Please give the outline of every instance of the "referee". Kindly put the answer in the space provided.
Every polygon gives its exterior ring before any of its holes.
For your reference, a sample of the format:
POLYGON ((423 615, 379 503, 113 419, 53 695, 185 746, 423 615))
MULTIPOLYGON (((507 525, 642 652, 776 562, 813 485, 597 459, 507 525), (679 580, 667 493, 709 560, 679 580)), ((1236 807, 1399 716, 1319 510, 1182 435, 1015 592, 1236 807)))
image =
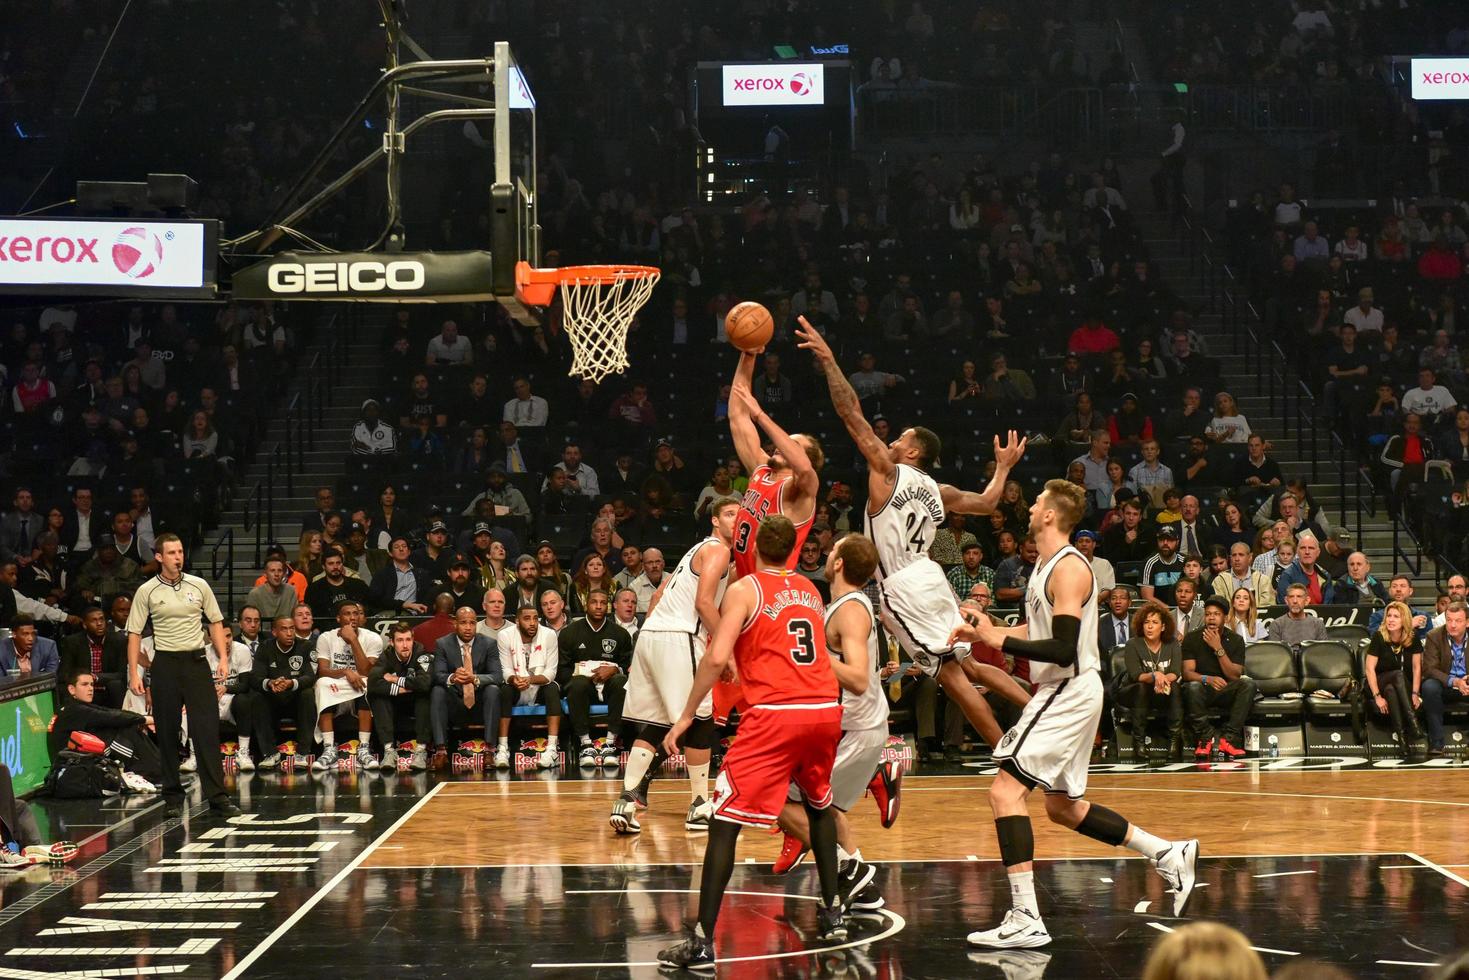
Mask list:
POLYGON ((155 645, 151 669, 154 719, 162 762, 162 792, 170 807, 182 807, 184 798, 179 772, 180 713, 187 707, 187 723, 196 754, 201 790, 213 813, 231 817, 242 812, 225 791, 219 737, 219 717, 215 683, 223 684, 228 675, 231 645, 216 598, 204 579, 183 573, 184 548, 177 534, 167 533, 157 536, 153 548, 160 572, 137 589, 127 622, 129 688, 140 697, 145 693, 137 670, 143 630, 151 621, 155 645), (209 637, 218 655, 219 672, 212 678, 206 658, 203 619, 209 622, 209 637))

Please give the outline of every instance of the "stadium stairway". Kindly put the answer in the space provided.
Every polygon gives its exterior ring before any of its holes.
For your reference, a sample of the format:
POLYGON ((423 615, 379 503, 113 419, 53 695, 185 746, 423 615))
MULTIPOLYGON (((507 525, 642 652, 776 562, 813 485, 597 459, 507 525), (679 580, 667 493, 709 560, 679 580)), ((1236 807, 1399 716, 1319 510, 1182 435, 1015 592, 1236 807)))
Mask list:
MULTIPOLYGON (((1337 464, 1329 458, 1325 428, 1316 432, 1317 479, 1311 480, 1312 460, 1311 439, 1295 424, 1293 402, 1288 426, 1284 401, 1277 392, 1272 413, 1269 376, 1247 368, 1245 354, 1233 354, 1234 342, 1221 313, 1211 309, 1207 289, 1190 260, 1190 245, 1181 226, 1176 225, 1172 214, 1155 211, 1134 211, 1134 217, 1161 278, 1198 312, 1193 325, 1207 343, 1209 356, 1219 362, 1225 387, 1234 395, 1252 430, 1263 434, 1273 446, 1272 454, 1288 476, 1303 476, 1334 527, 1345 523, 1356 536, 1355 485, 1340 486, 1337 464)), ((1392 522, 1380 501, 1374 516, 1363 511, 1358 548, 1368 556, 1375 576, 1384 581, 1397 571, 1414 575, 1415 596, 1420 598, 1437 595, 1431 561, 1425 560, 1405 533, 1398 542, 1417 569, 1400 558, 1395 561, 1392 522)), ((1318 424, 1314 418, 1307 418, 1307 426, 1318 424)))
MULTIPOLYGON (((262 556, 256 554, 256 544, 280 543, 295 560, 303 516, 314 509, 314 491, 318 485, 336 485, 343 475, 349 437, 363 401, 378 395, 376 357, 386 319, 343 312, 334 307, 323 307, 316 343, 302 351, 299 364, 310 365, 316 356, 323 365, 331 355, 341 362, 339 381, 329 386, 329 403, 322 406, 319 418, 299 423, 284 414, 273 419, 263 434, 254 461, 239 478, 236 498, 222 516, 218 527, 207 535, 205 546, 191 558, 195 573, 210 577, 212 560, 217 562, 222 574, 210 579, 223 608, 232 589, 236 611, 259 575, 262 556), (215 545, 233 534, 234 556, 232 574, 224 574, 225 549, 215 545), (304 424, 313 427, 314 445, 299 444, 304 424), (267 494, 273 503, 273 520, 265 517, 267 494), (355 318, 355 329, 346 329, 349 316, 355 318), (291 467, 289 488, 283 467, 291 467)), ((281 402, 288 406, 298 394, 304 400, 311 372, 302 369, 281 402)))

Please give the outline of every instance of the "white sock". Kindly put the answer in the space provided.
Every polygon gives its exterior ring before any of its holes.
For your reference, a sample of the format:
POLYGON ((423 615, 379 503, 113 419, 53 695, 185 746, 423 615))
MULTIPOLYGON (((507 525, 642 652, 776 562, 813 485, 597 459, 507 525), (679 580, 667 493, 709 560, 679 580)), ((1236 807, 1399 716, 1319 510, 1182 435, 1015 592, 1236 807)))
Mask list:
POLYGON ((335 744, 335 739, 334 732, 322 732, 322 742, 324 750, 334 748, 335 744))
POLYGON ((1034 886, 1033 872, 1012 872, 1008 875, 1011 891, 1013 908, 1024 910, 1039 918, 1034 886))
POLYGON ((250 736, 239 736, 237 740, 238 742, 238 754, 244 755, 248 756, 250 751, 250 736))
POLYGON ((547 741, 548 749, 553 751, 557 749, 559 744, 559 735, 549 735, 547 741))
POLYGON ((508 736, 502 736, 498 738, 497 747, 499 749, 509 750, 509 741, 508 736))
POLYGON ((691 788, 691 799, 708 799, 709 763, 701 765, 688 765, 687 769, 691 788))
POLYGON ((1170 842, 1155 836, 1135 825, 1131 825, 1129 834, 1123 845, 1128 848, 1155 861, 1169 848, 1170 842))
POLYGON ((588 734, 584 734, 580 736, 579 743, 582 746, 588 746, 592 744, 592 740, 588 734))
POLYGON ((653 750, 636 744, 629 752, 624 781, 624 787, 625 791, 631 792, 637 789, 647 772, 654 757, 653 750))
POLYGON ((837 846, 837 855, 840 864, 844 864, 854 859, 860 859, 857 854, 848 853, 839 843, 837 846))
POLYGON ((370 750, 371 733, 368 731, 359 731, 359 751, 370 750))

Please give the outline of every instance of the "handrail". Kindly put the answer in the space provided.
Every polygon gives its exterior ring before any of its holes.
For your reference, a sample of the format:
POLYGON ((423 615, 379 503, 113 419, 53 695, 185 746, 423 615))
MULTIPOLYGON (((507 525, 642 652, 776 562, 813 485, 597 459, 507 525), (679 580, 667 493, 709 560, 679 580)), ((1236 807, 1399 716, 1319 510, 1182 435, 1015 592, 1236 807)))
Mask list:
POLYGON ((226 617, 232 621, 235 617, 235 589, 234 574, 235 570, 234 533, 233 528, 225 528, 211 547, 210 577, 213 582, 224 581, 226 617), (221 568, 220 559, 221 551, 224 551, 224 564, 221 568))

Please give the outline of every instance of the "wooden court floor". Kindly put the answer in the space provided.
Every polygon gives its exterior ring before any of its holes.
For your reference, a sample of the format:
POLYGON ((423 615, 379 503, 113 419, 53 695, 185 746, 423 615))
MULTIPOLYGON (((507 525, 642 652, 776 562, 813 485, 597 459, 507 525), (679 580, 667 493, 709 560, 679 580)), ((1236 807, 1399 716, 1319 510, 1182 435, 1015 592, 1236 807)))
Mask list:
MULTIPOLYGON (((1094 774, 1086 795, 1162 837, 1199 837, 1204 856, 1272 856, 1412 853, 1464 875, 1469 843, 1469 769, 1376 769, 1353 771, 1320 771, 1094 774)), ((369 858, 364 868, 450 867, 695 864, 702 860, 704 835, 683 829, 688 787, 681 773, 671 773, 654 783, 639 835, 618 837, 605 821, 622 783, 616 778, 448 782, 369 858)), ((997 860, 998 852, 986 792, 992 777, 984 775, 908 776, 904 779, 901 815, 893 828, 882 830, 873 804, 865 799, 851 814, 864 856, 869 861, 997 860)), ((1049 824, 1037 793, 1031 799, 1037 859, 1107 858, 1130 855, 1049 824)), ((737 860, 765 865, 776 857, 780 838, 749 828, 741 835, 737 860)))

